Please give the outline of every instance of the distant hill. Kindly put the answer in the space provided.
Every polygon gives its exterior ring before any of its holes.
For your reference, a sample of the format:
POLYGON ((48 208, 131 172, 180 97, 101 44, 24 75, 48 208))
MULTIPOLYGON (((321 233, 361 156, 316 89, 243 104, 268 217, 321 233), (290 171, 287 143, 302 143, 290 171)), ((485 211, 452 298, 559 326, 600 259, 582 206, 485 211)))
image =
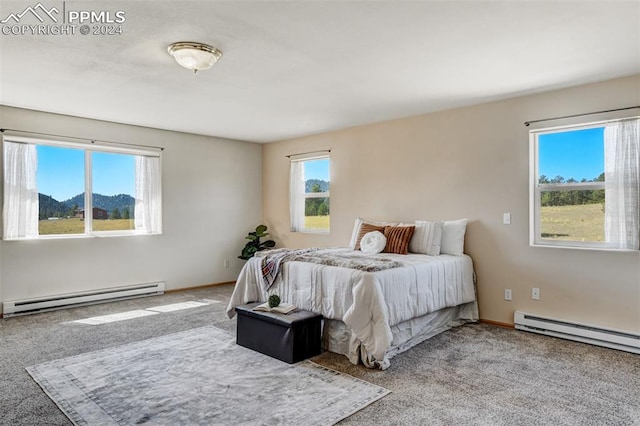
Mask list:
POLYGON ((311 192, 311 188, 312 188, 314 184, 318 184, 320 187, 320 191, 318 192, 325 192, 329 191, 330 183, 324 180, 312 179, 307 179, 305 183, 305 192, 311 192))
MULTIPOLYGON (((74 207, 84 209, 84 193, 76 195, 70 199, 61 202, 55 199, 50 196, 39 193, 39 219, 41 220, 53 217, 61 217, 74 216, 74 207)), ((110 214, 116 209, 122 214, 124 208, 128 208, 131 216, 134 216, 135 200, 132 196, 125 194, 121 194, 110 196, 93 193, 93 203, 94 207, 102 208, 110 214)))
POLYGON ((65 204, 58 201, 54 199, 50 196, 39 193, 39 219, 42 220, 46 219, 50 217, 63 217, 73 214, 68 210, 70 210, 65 204))
MULTIPOLYGON (((135 204, 135 200, 132 196, 125 194, 121 194, 110 196, 106 196, 99 194, 93 193, 93 206, 107 210, 110 214, 116 207, 121 213, 124 207, 128 207, 132 215, 135 204)), ((68 200, 61 202, 65 205, 70 208, 75 204, 80 208, 84 208, 84 192, 68 200)))

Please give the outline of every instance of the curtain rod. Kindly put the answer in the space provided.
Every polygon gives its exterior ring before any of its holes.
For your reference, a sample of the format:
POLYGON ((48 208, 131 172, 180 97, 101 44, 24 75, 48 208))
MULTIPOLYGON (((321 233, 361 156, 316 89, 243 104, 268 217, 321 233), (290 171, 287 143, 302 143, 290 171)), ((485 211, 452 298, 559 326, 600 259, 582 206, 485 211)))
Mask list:
POLYGON ((323 150, 307 152, 294 154, 290 154, 285 156, 287 158, 289 158, 293 156, 304 155, 312 154, 329 153, 331 152, 331 149, 327 149, 329 150, 323 150))
POLYGON ((524 125, 528 127, 530 124, 535 123, 555 120, 569 118, 605 113, 620 111, 640 108, 640 104, 639 106, 634 106, 615 109, 606 110, 593 112, 585 113, 570 115, 556 117, 543 119, 528 121, 524 122, 524 125))
POLYGON ((6 131, 29 134, 43 136, 60 138, 67 139, 72 139, 84 141, 87 141, 93 144, 100 142, 109 144, 129 146, 144 148, 158 149, 163 152, 164 147, 160 147, 147 145, 118 142, 103 140, 85 138, 44 133, 38 132, 29 131, 13 129, 4 128, 0 128, 0 133, 4 133, 6 131))

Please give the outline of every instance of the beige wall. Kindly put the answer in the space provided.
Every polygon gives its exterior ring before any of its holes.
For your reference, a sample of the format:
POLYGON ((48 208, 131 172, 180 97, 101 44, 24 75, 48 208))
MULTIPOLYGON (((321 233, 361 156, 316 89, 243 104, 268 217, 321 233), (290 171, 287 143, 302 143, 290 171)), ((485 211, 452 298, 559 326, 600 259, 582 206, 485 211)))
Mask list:
POLYGON ((164 147, 162 168, 163 202, 163 235, 96 238, 62 239, 31 241, 0 241, 0 300, 7 301, 164 280, 169 290, 235 280, 244 262, 236 258, 247 240, 243 238, 262 221, 261 167, 262 145, 112 123, 0 106, 0 127, 70 136, 164 147), (230 268, 224 268, 224 259, 230 260, 230 268))
POLYGON ((523 121, 636 105, 640 105, 640 75, 611 81, 376 124, 265 145, 263 151, 263 202, 264 218, 279 246, 295 247, 316 246, 347 246, 355 217, 400 221, 469 218, 465 251, 473 257, 478 278, 478 293, 481 319, 513 324, 513 311, 518 310, 625 330, 640 332, 640 252, 611 252, 532 247, 528 243, 529 203, 528 180, 529 173, 528 128, 523 125, 523 121), (331 148, 331 233, 326 235, 289 232, 288 205, 288 154, 331 148), (541 299, 535 302, 530 297, 532 286, 541 288, 541 299), (512 213, 512 225, 502 225, 503 212, 512 213), (503 301, 504 288, 513 289, 513 301, 503 301))

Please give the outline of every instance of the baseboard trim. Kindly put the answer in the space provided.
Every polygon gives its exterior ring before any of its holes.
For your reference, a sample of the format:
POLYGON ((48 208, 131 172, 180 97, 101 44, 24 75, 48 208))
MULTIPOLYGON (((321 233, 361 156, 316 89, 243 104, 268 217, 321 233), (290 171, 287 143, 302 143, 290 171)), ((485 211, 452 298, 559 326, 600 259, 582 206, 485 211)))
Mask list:
POLYGON ((496 321, 481 319, 480 318, 479 322, 500 327, 505 328, 515 329, 515 324, 511 323, 505 323, 496 321))
POLYGON ((223 282, 206 284, 184 288, 172 289, 169 290, 165 289, 165 293, 181 292, 182 291, 197 290, 207 288, 220 286, 224 285, 235 284, 236 281, 230 281, 226 282, 223 282))

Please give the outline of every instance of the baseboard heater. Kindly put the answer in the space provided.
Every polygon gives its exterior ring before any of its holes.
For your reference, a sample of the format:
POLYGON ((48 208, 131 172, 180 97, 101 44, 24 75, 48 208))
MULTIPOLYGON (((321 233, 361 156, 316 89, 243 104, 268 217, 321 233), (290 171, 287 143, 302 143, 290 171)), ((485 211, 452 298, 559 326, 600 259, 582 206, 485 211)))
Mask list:
POLYGON ((640 334, 623 331, 608 329, 595 326, 545 317, 527 313, 516 311, 514 315, 515 328, 521 330, 572 340, 634 353, 640 354, 640 334))
POLYGON ((155 282, 122 287, 111 288, 79 293, 67 294, 38 298, 3 302, 3 318, 15 316, 80 306, 147 296, 163 294, 165 287, 165 282, 155 282))

